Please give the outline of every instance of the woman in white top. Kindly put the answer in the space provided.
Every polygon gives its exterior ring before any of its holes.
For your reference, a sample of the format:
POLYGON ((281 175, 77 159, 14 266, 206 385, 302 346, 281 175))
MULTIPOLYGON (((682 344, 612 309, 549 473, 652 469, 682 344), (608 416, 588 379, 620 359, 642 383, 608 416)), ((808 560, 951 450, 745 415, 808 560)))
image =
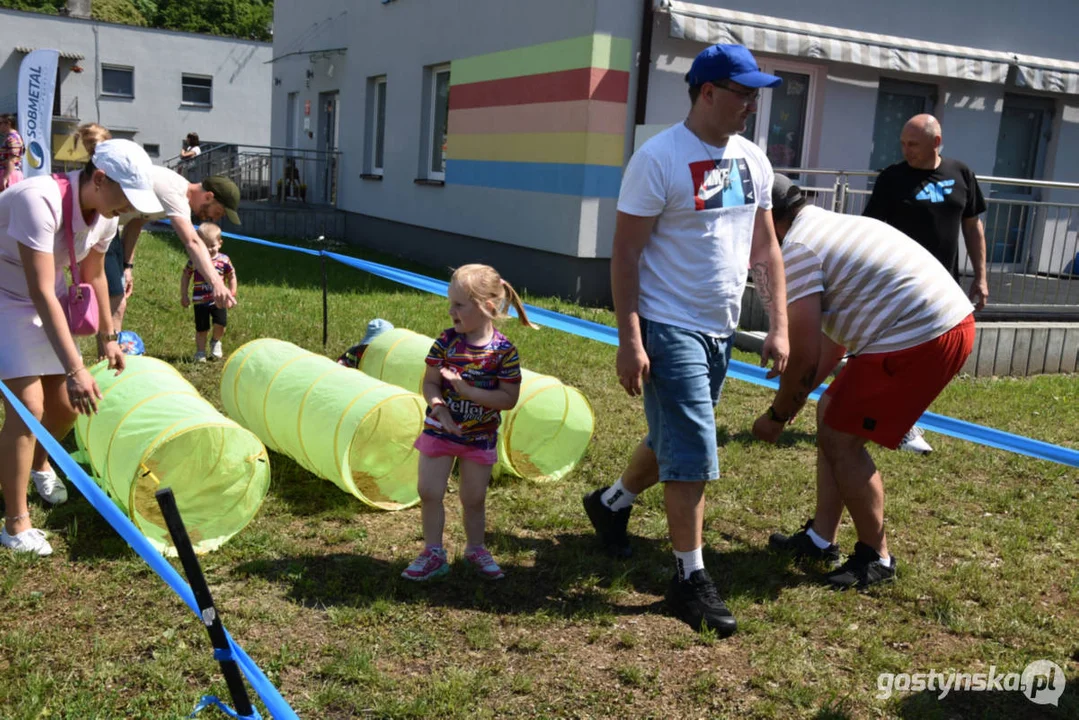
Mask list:
POLYGON ((186 160, 192 160, 201 154, 200 141, 198 134, 194 132, 190 132, 185 139, 183 149, 180 154, 181 159, 186 160))
MULTIPOLYGON (((65 226, 71 226, 82 281, 93 285, 98 302, 99 338, 110 367, 122 372, 125 360, 113 333, 104 271, 104 254, 116 231, 118 215, 133 208, 146 213, 161 212, 150 178, 151 161, 143 149, 129 140, 109 140, 97 144, 84 170, 68 173, 72 207, 71 217, 65 217, 63 195, 59 183, 51 176, 35 176, 0 193, 0 323, 6 339, 0 345, 0 377, 15 396, 59 439, 69 432, 78 413, 93 414, 101 392, 85 366, 58 297, 67 291, 63 273, 69 261, 65 226)), ((31 527, 27 503, 27 488, 35 458, 36 439, 5 398, 5 419, 0 434, 0 479, 5 505, 5 523, 0 535, 0 546, 47 556, 52 550, 42 531, 31 527)), ((37 468, 51 473, 45 454, 39 450, 37 468)))

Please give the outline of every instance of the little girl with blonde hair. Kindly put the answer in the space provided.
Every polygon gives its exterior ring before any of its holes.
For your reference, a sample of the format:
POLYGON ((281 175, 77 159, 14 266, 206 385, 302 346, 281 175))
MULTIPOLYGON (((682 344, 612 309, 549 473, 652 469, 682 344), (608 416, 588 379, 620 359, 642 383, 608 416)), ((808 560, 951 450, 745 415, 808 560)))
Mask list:
POLYGON ((514 408, 519 397, 521 377, 520 361, 516 347, 494 326, 494 320, 506 317, 510 305, 517 311, 521 323, 533 328, 516 291, 490 266, 469 263, 455 270, 448 289, 449 314, 454 326, 445 330, 430 348, 422 391, 429 407, 424 429, 414 445, 420 452, 418 484, 425 548, 401 575, 408 580, 423 581, 446 574, 450 568, 443 545, 445 517, 443 499, 455 459, 459 467, 461 500, 466 541, 464 557, 484 578, 495 580, 505 575, 484 545, 486 492, 497 457, 497 434, 502 411, 514 408))

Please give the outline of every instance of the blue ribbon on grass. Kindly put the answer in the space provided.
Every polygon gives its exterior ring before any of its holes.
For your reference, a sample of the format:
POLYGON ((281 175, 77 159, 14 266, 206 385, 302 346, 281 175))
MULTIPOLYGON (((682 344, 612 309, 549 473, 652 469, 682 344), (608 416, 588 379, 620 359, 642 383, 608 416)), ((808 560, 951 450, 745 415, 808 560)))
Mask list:
MULTIPOLYGON (((53 462, 75 486, 91 505, 190 608, 201 621, 201 613, 190 586, 107 496, 19 400, 1 380, 0 391, 46 451, 53 462)), ((278 720, 299 720, 297 715, 255 663, 225 630, 226 637, 235 660, 272 717, 278 720)))
MULTIPOLYGON (((923 429, 1010 452, 1079 468, 1079 451, 926 411, 916 423, 923 429)), ((329 251, 317 251, 226 232, 223 236, 279 249, 295 251, 314 256, 324 256, 343 264, 395 282, 437 295, 446 296, 449 283, 405 270, 329 251)), ((618 346, 618 336, 616 328, 531 305, 525 305, 529 316, 541 325, 614 346, 618 346)), ((728 375, 740 380, 771 389, 778 389, 778 380, 766 378, 767 369, 732 359, 728 369, 728 375)), ((816 401, 827 387, 823 385, 809 396, 816 401)))

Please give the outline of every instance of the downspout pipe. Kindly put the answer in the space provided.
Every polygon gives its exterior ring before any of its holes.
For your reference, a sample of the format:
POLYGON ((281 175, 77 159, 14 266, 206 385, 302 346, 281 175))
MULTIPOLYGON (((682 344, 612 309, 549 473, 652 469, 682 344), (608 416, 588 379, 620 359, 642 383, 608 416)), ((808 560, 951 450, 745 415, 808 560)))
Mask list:
POLYGON ((643 14, 639 46, 637 88, 635 114, 635 125, 645 125, 650 70, 655 0, 643 0, 643 14))

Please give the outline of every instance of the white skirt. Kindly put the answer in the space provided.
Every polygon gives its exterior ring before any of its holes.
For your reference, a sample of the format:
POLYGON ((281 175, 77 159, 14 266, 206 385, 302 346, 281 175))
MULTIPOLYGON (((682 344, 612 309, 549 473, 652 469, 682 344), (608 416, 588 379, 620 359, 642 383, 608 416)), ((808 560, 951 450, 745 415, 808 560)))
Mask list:
POLYGON ((48 339, 36 309, 30 301, 18 302, 3 297, 0 301, 0 327, 5 337, 0 344, 0 379, 6 380, 16 378, 65 374, 64 367, 48 339))

